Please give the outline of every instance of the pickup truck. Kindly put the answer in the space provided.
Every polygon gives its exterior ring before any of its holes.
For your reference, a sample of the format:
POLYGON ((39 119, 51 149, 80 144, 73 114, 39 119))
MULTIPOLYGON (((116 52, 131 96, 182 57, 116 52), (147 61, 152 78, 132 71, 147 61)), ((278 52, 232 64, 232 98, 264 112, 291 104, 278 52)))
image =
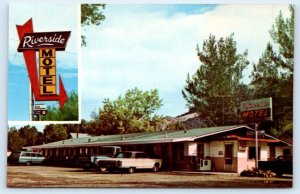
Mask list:
POLYGON ((137 169, 151 169, 155 172, 159 171, 161 167, 162 163, 162 159, 154 158, 149 158, 144 152, 134 151, 122 151, 124 152, 119 152, 114 158, 108 159, 99 160, 98 163, 98 167, 101 169, 105 169, 109 171, 110 172, 112 172, 116 170, 126 171, 131 174, 132 173, 137 169))
POLYGON ((83 168, 83 170, 88 171, 92 169, 96 169, 99 160, 108 159, 114 157, 117 153, 121 151, 121 148, 118 146, 104 146, 100 147, 100 154, 98 155, 93 155, 79 156, 78 159, 77 164, 78 162, 79 166, 83 168))
POLYGON ((292 156, 278 156, 275 160, 271 161, 259 161, 258 164, 258 168, 262 170, 270 170, 276 174, 278 176, 282 176, 282 174, 293 174, 293 165, 292 156))

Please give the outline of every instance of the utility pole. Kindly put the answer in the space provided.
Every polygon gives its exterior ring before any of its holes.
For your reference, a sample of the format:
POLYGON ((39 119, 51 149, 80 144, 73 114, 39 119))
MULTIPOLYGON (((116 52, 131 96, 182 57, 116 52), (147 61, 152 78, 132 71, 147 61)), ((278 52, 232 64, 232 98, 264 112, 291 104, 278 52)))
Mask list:
POLYGON ((258 123, 255 123, 255 147, 256 149, 255 154, 256 152, 255 161, 255 168, 258 168, 258 155, 259 157, 258 150, 258 123))

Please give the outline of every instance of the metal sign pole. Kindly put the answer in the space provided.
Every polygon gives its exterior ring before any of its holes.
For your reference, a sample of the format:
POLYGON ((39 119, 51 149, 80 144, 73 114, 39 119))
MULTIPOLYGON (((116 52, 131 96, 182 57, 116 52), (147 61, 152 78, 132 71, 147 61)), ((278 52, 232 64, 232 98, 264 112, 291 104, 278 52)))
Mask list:
POLYGON ((256 149, 255 154, 256 152, 255 161, 255 168, 258 168, 258 154, 259 156, 258 151, 258 123, 255 123, 255 145, 256 149))
POLYGON ((29 121, 33 121, 34 120, 33 118, 34 114, 33 116, 33 110, 34 102, 32 89, 31 84, 29 79, 29 121))

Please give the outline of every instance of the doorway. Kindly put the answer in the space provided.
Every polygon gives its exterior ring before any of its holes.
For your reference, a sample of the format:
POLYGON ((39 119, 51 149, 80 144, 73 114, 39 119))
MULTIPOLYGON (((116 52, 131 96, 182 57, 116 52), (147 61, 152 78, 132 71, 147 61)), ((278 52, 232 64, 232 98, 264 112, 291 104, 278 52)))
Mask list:
POLYGON ((224 161, 225 165, 224 163, 224 170, 227 171, 232 171, 233 169, 233 143, 227 143, 226 145, 225 143, 225 148, 224 161))

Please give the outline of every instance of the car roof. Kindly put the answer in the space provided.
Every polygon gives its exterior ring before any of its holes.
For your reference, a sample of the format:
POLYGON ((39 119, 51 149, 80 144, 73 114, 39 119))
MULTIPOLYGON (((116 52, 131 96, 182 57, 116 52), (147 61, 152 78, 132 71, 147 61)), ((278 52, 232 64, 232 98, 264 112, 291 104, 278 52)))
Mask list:
POLYGON ((124 152, 133 153, 146 153, 142 151, 122 151, 119 153, 126 153, 124 152))

